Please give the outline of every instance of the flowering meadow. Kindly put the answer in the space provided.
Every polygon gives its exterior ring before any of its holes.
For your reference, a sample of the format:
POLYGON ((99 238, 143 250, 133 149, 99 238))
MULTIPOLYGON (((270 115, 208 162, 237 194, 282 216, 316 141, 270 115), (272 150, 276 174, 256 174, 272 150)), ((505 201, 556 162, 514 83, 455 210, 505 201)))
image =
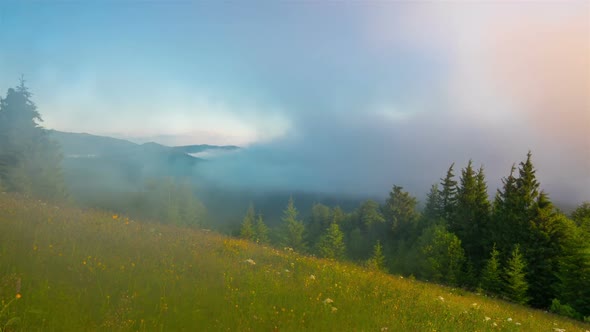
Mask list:
POLYGON ((210 231, 147 223, 110 213, 61 207, 8 194, 0 194, 0 331, 347 331, 590 331, 590 325, 541 311, 450 288, 368 270, 356 265, 302 256, 288 248, 272 248, 223 236, 210 231))

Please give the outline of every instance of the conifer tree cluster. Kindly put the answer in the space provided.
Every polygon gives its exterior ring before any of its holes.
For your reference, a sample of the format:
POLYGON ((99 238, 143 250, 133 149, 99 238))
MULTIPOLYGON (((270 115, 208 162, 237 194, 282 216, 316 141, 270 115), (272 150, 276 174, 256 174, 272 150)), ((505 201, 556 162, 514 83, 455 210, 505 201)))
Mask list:
POLYGON ((241 225, 240 233, 240 237, 257 243, 264 244, 269 243, 269 229, 266 225, 263 220, 262 215, 256 216, 254 206, 251 204, 248 209, 241 225))
MULTIPOLYGON (((302 252, 333 259, 344 259, 361 262, 371 269, 414 276, 425 280, 473 289, 479 288, 487 293, 519 303, 547 309, 559 302, 562 311, 567 308, 572 317, 582 318, 590 315, 590 203, 586 203, 575 210, 570 219, 554 207, 547 194, 541 190, 529 151, 524 162, 512 167, 493 200, 489 199, 488 188, 483 166, 475 168, 471 160, 460 172, 459 179, 455 178, 454 163, 439 183, 432 185, 421 212, 417 210, 418 201, 400 186, 394 186, 383 205, 369 199, 348 214, 338 208, 315 203, 307 219, 301 220, 292 198, 284 211, 281 227, 276 230, 280 244, 302 252)), ((249 210, 242 225, 242 237, 250 238, 254 232, 254 214, 249 210)))

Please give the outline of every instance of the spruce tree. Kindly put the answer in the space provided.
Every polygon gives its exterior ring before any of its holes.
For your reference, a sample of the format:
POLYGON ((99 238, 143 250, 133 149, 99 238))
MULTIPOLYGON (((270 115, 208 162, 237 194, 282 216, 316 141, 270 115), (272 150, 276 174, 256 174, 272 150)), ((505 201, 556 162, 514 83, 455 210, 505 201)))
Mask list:
POLYGON ((292 196, 289 200, 287 207, 284 211, 282 220, 283 224, 283 244, 287 247, 289 247, 299 252, 305 252, 307 247, 304 241, 304 237, 305 227, 303 223, 298 219, 298 212, 294 205, 292 196))
POLYGON ((479 251, 477 254, 477 259, 483 260, 483 255, 491 250, 491 240, 490 242, 491 234, 491 205, 489 200, 487 183, 486 182, 483 166, 481 166, 476 176, 476 185, 475 218, 477 225, 477 230, 475 236, 480 237, 479 248, 478 246, 479 251))
POLYGON ((513 164, 509 176, 502 179, 503 186, 501 190, 499 188, 494 201, 493 216, 491 226, 491 239, 497 246, 500 252, 508 254, 514 244, 523 242, 527 227, 523 224, 519 222, 518 195, 516 184, 517 179, 514 175, 516 168, 513 164))
POLYGON ((554 208, 547 195, 539 190, 540 185, 536 178, 536 171, 532 162, 532 156, 529 151, 526 161, 520 163, 518 171, 518 178, 514 177, 514 167, 509 177, 504 180, 503 190, 498 193, 494 206, 494 233, 493 240, 497 242, 500 251, 510 250, 513 245, 518 244, 527 263, 527 280, 531 295, 530 304, 536 307, 546 308, 557 295, 559 262, 563 259, 567 245, 567 219, 554 208))
POLYGON ((318 252, 320 256, 324 258, 337 259, 343 259, 345 254, 344 236, 339 227, 337 222, 333 222, 327 229, 324 235, 323 234, 318 243, 318 252))
POLYGON ((5 98, 0 99, 0 141, 0 182, 6 190, 26 194, 53 201, 65 199, 67 195, 61 171, 61 162, 62 158, 59 146, 47 136, 47 132, 38 124, 43 121, 35 103, 31 100, 32 94, 25 85, 25 80, 21 79, 20 85, 15 88, 8 89, 7 93, 5 98))
POLYGON ((383 249, 380 241, 376 241, 378 242, 374 245, 372 257, 368 260, 367 264, 370 269, 372 269, 380 271, 387 272, 386 263, 386 259, 383 253, 383 249))
POLYGON ((460 180, 460 185, 457 190, 456 199, 456 208, 449 222, 449 230, 457 235, 462 241, 468 257, 472 258, 476 241, 480 241, 480 238, 474 237, 473 231, 476 222, 475 218, 476 208, 475 210, 477 188, 476 177, 472 165, 472 161, 470 160, 466 168, 462 170, 462 174, 460 180))
POLYGON ((552 299, 558 297, 557 291, 559 283, 558 273, 559 271, 559 264, 567 255, 567 250, 570 245, 569 241, 570 233, 576 231, 572 223, 562 214, 556 211, 548 197, 543 191, 538 196, 537 200, 533 206, 529 224, 529 241, 526 242, 526 246, 523 250, 528 266, 528 279, 530 287, 531 301, 531 305, 543 308, 549 306, 552 299))
POLYGON ((242 223, 240 233, 240 237, 244 239, 253 241, 256 239, 255 226, 255 213, 254 206, 251 204, 248 209, 242 223))
POLYGON ((519 172, 519 177, 516 182, 516 188, 517 186, 519 208, 524 212, 532 208, 539 195, 539 187, 540 185, 536 178, 536 171, 532 163, 532 154, 529 150, 526 161, 520 163, 519 172))
POLYGON ((502 271, 500 266, 499 253, 494 245, 489 258, 482 272, 481 281, 481 287, 485 290, 492 293, 496 294, 500 294, 503 288, 503 285, 501 275, 502 271))
POLYGON ((269 243, 269 230, 263 220, 262 215, 259 215, 256 222, 254 232, 255 230, 255 240, 256 242, 261 244, 265 244, 269 243))
POLYGON ((526 263, 521 253, 518 245, 516 245, 513 250, 505 268, 506 284, 505 292, 506 296, 517 303, 524 304, 530 300, 527 294, 529 287, 526 277, 526 263))
POLYGON ((448 240, 448 265, 446 279, 449 284, 453 285, 457 285, 461 279, 461 275, 464 268, 466 262, 465 253, 460 239, 452 233, 447 234, 448 240))
POLYGON ((444 220, 448 223, 453 215, 456 205, 456 201, 457 183, 454 179, 454 172, 453 174, 454 163, 452 163, 448 170, 446 175, 444 179, 441 179, 441 190, 440 195, 442 210, 442 216, 444 220))
POLYGON ((487 241, 487 230, 489 222, 489 202, 487 196, 487 186, 482 166, 476 174, 472 166, 472 161, 470 160, 466 168, 462 170, 462 174, 456 196, 457 198, 456 208, 451 218, 449 229, 457 235, 462 241, 467 257, 476 270, 480 270, 483 266, 486 254, 489 250, 487 241))
POLYGON ((384 208, 387 221, 393 233, 394 239, 407 239, 411 236, 415 236, 416 225, 419 216, 416 210, 417 200, 413 197, 400 186, 394 185, 392 190, 389 195, 384 208))

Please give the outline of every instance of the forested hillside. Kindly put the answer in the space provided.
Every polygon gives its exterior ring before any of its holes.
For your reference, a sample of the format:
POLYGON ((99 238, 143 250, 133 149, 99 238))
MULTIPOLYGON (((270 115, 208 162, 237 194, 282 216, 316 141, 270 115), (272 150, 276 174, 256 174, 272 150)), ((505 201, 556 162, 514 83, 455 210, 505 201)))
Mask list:
MULTIPOLYGON (((402 187, 394 185, 385 202, 366 200, 354 209, 315 203, 309 211, 299 211, 294 197, 280 203, 284 211, 281 218, 268 218, 269 210, 278 208, 276 201, 262 209, 253 203, 245 212, 217 197, 215 204, 245 216, 240 220, 233 220, 229 233, 249 241, 327 259, 352 262, 376 270, 474 291, 514 302, 548 310, 580 320, 590 320, 590 203, 581 204, 571 215, 566 215, 554 206, 538 179, 533 161, 533 155, 530 151, 521 162, 513 166, 502 180, 502 185, 491 200, 483 165, 478 167, 471 161, 460 170, 452 163, 438 183, 433 184, 422 209, 418 208, 418 200, 402 187)), ((69 205, 79 204, 153 222, 193 228, 216 228, 221 226, 207 216, 207 208, 197 196, 208 194, 195 188, 196 183, 189 170, 182 176, 154 173, 142 177, 134 167, 129 168, 129 176, 136 176, 138 187, 116 186, 119 182, 115 180, 112 188, 91 178, 104 179, 83 165, 63 167, 60 147, 40 124, 41 116, 23 80, 17 87, 9 89, 0 103, 0 187, 4 192, 17 193, 29 198, 69 205), (76 186, 69 195, 64 177, 70 179, 70 186, 76 186)), ((118 158, 101 160, 100 166, 107 170, 118 158)), ((5 273, 17 271, 7 265, 5 273)), ((3 245, 4 256, 8 249, 3 245)))

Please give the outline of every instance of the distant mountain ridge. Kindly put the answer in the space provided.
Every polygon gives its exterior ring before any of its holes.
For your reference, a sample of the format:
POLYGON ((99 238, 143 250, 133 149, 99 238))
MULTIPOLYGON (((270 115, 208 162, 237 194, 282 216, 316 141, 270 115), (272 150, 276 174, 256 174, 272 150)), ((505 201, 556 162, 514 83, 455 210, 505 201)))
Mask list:
POLYGON ((194 150, 200 153, 208 151, 227 151, 239 149, 239 147, 232 146, 194 145, 175 147, 166 146, 153 142, 138 144, 123 139, 82 133, 74 133, 49 130, 48 135, 60 144, 64 158, 62 165, 66 181, 71 190, 77 194, 85 193, 90 188, 102 188, 102 190, 138 190, 145 184, 145 180, 154 177, 193 178, 198 175, 197 165, 207 160, 192 155, 194 150))
POLYGON ((168 146, 153 142, 138 144, 127 140, 105 136, 82 133, 65 132, 54 130, 48 130, 50 137, 54 139, 60 144, 65 157, 78 156, 105 156, 110 155, 133 154, 142 151, 149 153, 167 154, 174 155, 184 155, 196 159, 200 159, 189 155, 209 150, 220 150, 229 151, 241 149, 233 145, 221 146, 205 144, 178 146, 168 146))
POLYGON ((220 150, 231 151, 240 149, 240 147, 232 145, 219 146, 206 144, 202 144, 200 145, 192 145, 178 146, 172 147, 176 150, 181 151, 188 154, 198 153, 203 152, 207 150, 220 150))

